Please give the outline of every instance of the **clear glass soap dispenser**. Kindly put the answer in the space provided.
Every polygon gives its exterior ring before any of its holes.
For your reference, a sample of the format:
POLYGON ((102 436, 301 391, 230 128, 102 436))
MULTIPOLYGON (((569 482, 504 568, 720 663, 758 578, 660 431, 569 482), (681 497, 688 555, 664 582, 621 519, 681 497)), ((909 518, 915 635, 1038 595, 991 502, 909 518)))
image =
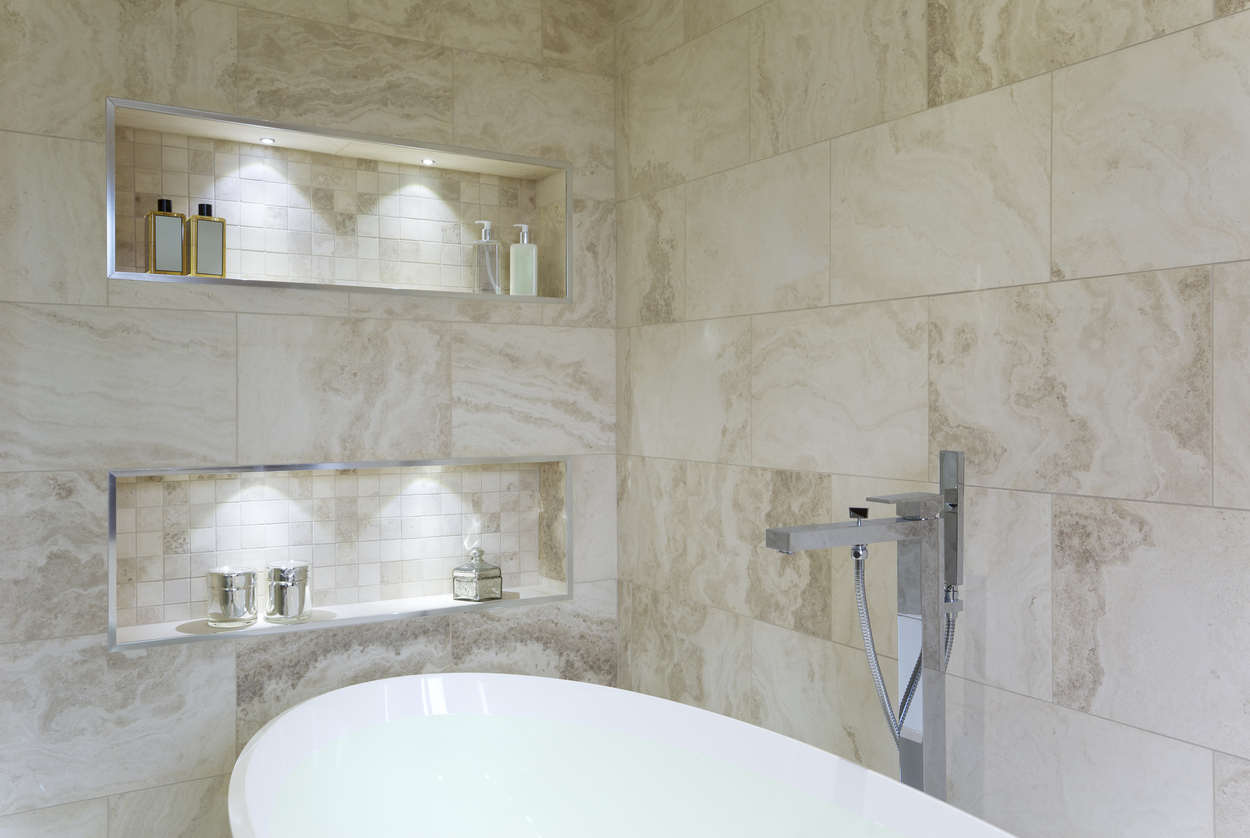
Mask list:
POLYGON ((475 290, 479 292, 500 294, 501 290, 499 273, 500 263, 500 243, 492 238, 492 222, 479 220, 475 223, 483 226, 481 239, 474 243, 476 280, 475 290))
POLYGON ((510 294, 533 296, 537 295, 537 246, 529 242, 529 225, 523 224, 512 225, 521 228, 520 243, 511 245, 510 250, 510 294))

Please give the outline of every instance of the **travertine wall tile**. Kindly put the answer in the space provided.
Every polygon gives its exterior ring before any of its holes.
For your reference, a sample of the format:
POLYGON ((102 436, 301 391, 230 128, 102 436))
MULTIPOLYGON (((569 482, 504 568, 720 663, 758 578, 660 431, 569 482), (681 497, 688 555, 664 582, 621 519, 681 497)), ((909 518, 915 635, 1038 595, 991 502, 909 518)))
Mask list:
POLYGON ((615 74, 621 76, 641 64, 680 46, 685 39, 682 3, 669 0, 615 0, 614 18, 615 24, 615 74))
POLYGON ((647 193, 738 166, 749 160, 748 25, 744 18, 687 43, 660 58, 633 71, 628 76, 629 187, 632 195, 647 193))
POLYGON ((1024 838, 1099 838, 1110 834, 1163 838, 1208 838, 1212 833, 1212 754, 1206 749, 965 680, 947 678, 948 802, 1024 838))
POLYGON ((752 332, 750 318, 732 318, 722 320, 642 327, 631 330, 630 349, 630 450, 633 455, 748 464, 751 457, 751 427, 750 374, 752 332))
POLYGON ((680 5, 684 8, 685 40, 691 40, 764 4, 767 0, 684 0, 680 5))
POLYGON ((432 142, 452 142, 452 51, 440 46, 247 10, 239 12, 239 47, 238 80, 240 112, 266 119, 432 142))
POLYGON ((99 633, 107 628, 108 482, 104 472, 0 473, 0 643, 99 633))
POLYGON ((350 6, 353 0, 238 0, 237 5, 261 11, 318 21, 325 23, 346 26, 350 23, 350 6))
POLYGON ((831 637, 830 584, 832 551, 806 551, 787 556, 763 547, 767 527, 827 523, 831 521, 829 475, 723 466, 689 462, 687 476, 688 519, 687 546, 683 555, 669 557, 674 578, 666 590, 701 603, 824 639, 831 637))
POLYGON ((932 463, 939 449, 965 450, 969 482, 1006 488, 1114 496, 1187 503, 1211 502, 1210 273, 1205 268, 990 291, 931 300, 930 426, 932 463))
POLYGON ((636 584, 632 589, 629 648, 630 689, 728 715, 746 721, 752 721, 756 715, 751 682, 751 622, 747 618, 679 599, 636 584))
POLYGON ((205 0, 137 5, 121 0, 73 0, 55 5, 35 0, 7 0, 0 9, 6 24, 0 31, 0 99, 7 103, 0 116, 0 129, 104 141, 106 95, 231 114, 236 110, 235 68, 237 19, 235 6, 205 0))
POLYGON ((1148 0, 1119 0, 1103 3, 1089 3, 1078 0, 1026 0, 1019 2, 972 0, 928 0, 929 72, 929 105, 936 106, 1098 56, 1209 20, 1213 11, 1208 0, 1182 0, 1157 4, 1148 0))
POLYGON ((629 180, 629 147, 628 143, 629 129, 629 78, 627 74, 616 77, 614 84, 615 99, 614 106, 614 132, 615 136, 614 163, 615 196, 617 200, 623 200, 631 194, 629 180))
POLYGON ((575 199, 573 206, 572 272, 568 279, 567 295, 571 301, 568 305, 553 304, 543 307, 544 321, 547 325, 614 327, 616 322, 616 207, 615 203, 575 199))
POLYGON ((547 65, 611 76, 615 76, 614 33, 614 0, 543 0, 542 61, 547 65))
POLYGON ((617 583, 610 580, 575 584, 574 600, 527 607, 458 613, 451 617, 452 667, 457 671, 510 673, 562 678, 612 686, 616 686, 617 641, 615 623, 617 608, 617 583))
POLYGON ((1054 76, 1054 211, 1053 274, 1059 278, 1085 277, 1250 258, 1250 232, 1241 221, 1250 211, 1250 170, 1236 151, 1250 143, 1250 80, 1245 75, 1245 56, 1250 47, 1250 18, 1240 14, 1059 71, 1054 76))
POLYGON ((451 366, 446 325, 406 321, 239 315, 239 458, 246 463, 356 462, 374 460, 406 460, 447 456, 451 445, 451 366))
POLYGON ((1046 281, 1049 276, 1050 218, 1050 81, 1047 76, 950 106, 910 116, 832 141, 832 302, 852 302, 1046 281))
POLYGON ((541 324, 543 306, 532 302, 515 302, 504 300, 460 300, 451 298, 408 295, 401 296, 376 293, 351 293, 350 298, 350 315, 355 317, 420 321, 447 321, 452 322, 541 324))
POLYGON ((1245 0, 1215 0, 1214 11, 1216 17, 1224 16, 1235 13, 1244 9, 1250 4, 1245 0))
MULTIPOLYGON (((831 0, 773 0, 751 15, 751 159, 759 159, 811 144, 921 110, 925 107, 925 0, 890 0, 886 2, 831 0)), ((703 6, 721 5, 704 0, 703 6)))
POLYGON ((675 569, 684 564, 690 525, 687 486, 687 462, 637 457, 621 457, 618 461, 618 550, 620 578, 658 590, 675 590, 675 569))
POLYGON ((573 196, 601 201, 615 200, 613 105, 613 81, 606 77, 468 52, 455 53, 455 142, 460 145, 571 162, 573 196))
POLYGON ((1214 838, 1238 838, 1250 833, 1250 762, 1217 752, 1214 756, 1215 809, 1214 838))
POLYGON ((101 798, 46 808, 0 818, 0 834, 8 838, 108 838, 108 808, 106 799, 101 798))
POLYGON ((103 635, 87 635, 68 639, 0 645, 0 711, 7 723, 0 727, 0 813, 8 813, 229 772, 235 758, 233 712, 235 696, 235 655, 230 643, 195 643, 110 654, 103 635))
POLYGON ((229 774, 199 780, 128 793, 111 797, 108 802, 109 838, 231 838, 227 809, 229 774))
POLYGON ((632 374, 630 329, 616 329, 616 453, 627 456, 630 452, 630 440, 632 436, 632 388, 630 381, 632 374))
POLYGON ((926 478, 925 444, 928 422, 926 403, 927 351, 927 302, 921 299, 756 316, 751 319, 754 338, 751 376, 753 463, 758 466, 921 480, 926 478))
POLYGON ((4 301, 101 305, 107 301, 107 289, 102 260, 105 244, 104 183, 100 176, 104 166, 104 146, 90 143, 0 132, 0 188, 6 197, 0 208, 0 253, 4 254, 5 268, 0 274, 0 298, 4 301))
POLYGON ((629 658, 629 633, 631 624, 632 606, 632 586, 625 582, 617 580, 618 599, 617 620, 617 687, 627 689, 632 679, 629 658))
MULTIPOLYGON (((754 692, 759 709, 759 725, 797 739, 894 778, 899 776, 898 753, 882 713, 863 651, 761 623, 752 624, 752 671, 754 692)), ((896 695, 898 662, 884 655, 878 659, 884 681, 891 686, 891 695, 896 695)))
POLYGON ((618 256, 616 290, 618 306, 617 321, 620 326, 648 325, 677 322, 685 319, 685 231, 686 227, 685 206, 686 187, 682 185, 641 196, 617 205, 616 247, 618 256))
POLYGON ((584 454, 612 452, 615 439, 615 335, 612 330, 467 324, 451 326, 452 456, 518 456, 530 454, 584 454))
MULTIPOLYGON (((349 315, 349 295, 345 289, 335 291, 330 289, 304 290, 289 288, 252 288, 229 285, 152 281, 108 280, 107 288, 109 305, 129 308, 198 311, 235 312, 341 317, 349 315)), ((424 299, 403 296, 404 300, 424 299)), ((380 299, 395 299, 387 296, 380 299)))
POLYGON ((570 504, 574 536, 574 578, 578 583, 617 579, 617 489, 616 454, 572 457, 569 467, 567 499, 570 504))
POLYGON ((240 751, 262 726, 283 711, 327 691, 382 678, 447 671, 450 664, 450 617, 439 616, 257 638, 238 642, 237 747, 240 751))
POLYGON ((1054 700, 1058 704, 1250 759, 1250 713, 1243 699, 1248 667, 1240 650, 1250 638, 1241 592, 1250 581, 1243 550, 1250 534, 1250 513, 1059 496, 1054 500, 1054 700), (1178 556, 1201 556, 1183 572, 1183 584, 1175 586, 1178 556))
POLYGON ((0 469, 64 469, 211 465, 235 460, 235 316, 226 314, 142 311, 133 309, 0 304, 0 386, 11 396, 0 400, 0 469))
POLYGON ((694 181, 686 186, 685 280, 686 292, 685 316, 688 320, 819 306, 829 303, 829 148, 821 144, 694 181))
POLYGON ((1213 329, 1214 477, 1214 505, 1250 508, 1250 416, 1246 413, 1250 404, 1250 266, 1249 262, 1214 267, 1213 329))
POLYGON ((450 0, 424 0, 414 3, 403 0, 351 0, 351 24, 353 28, 412 39, 428 43, 536 62, 543 61, 543 0, 489 0, 467 3, 450 0))

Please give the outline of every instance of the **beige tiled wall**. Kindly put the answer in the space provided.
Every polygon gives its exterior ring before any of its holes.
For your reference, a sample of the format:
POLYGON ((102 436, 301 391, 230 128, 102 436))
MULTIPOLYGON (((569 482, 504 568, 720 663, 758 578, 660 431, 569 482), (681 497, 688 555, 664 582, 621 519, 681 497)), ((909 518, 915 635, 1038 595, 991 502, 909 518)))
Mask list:
MULTIPOLYGON (((783 557, 760 547, 765 527, 839 519, 868 495, 931 490, 939 448, 967 452, 969 522, 965 598, 948 684, 949 800, 1025 838, 1240 836, 1249 830, 1250 674, 1239 653, 1250 625, 1242 600, 1250 469, 1245 285, 1250 272, 1246 195, 1250 193, 1250 17, 1237 2, 903 0, 899 2, 631 0, 617 11, 618 408, 621 677, 628 686, 760 723, 890 774, 898 759, 866 673, 847 554, 783 557)), ((896 669, 893 551, 871 547, 868 586, 891 693, 896 669)))
MULTIPOLYGON (((203 619, 206 615, 205 572, 220 565, 245 565, 263 572, 267 562, 294 560, 311 565, 312 605, 341 605, 451 593, 451 572, 477 546, 485 551, 487 560, 501 567, 506 589, 540 583, 539 536, 543 506, 539 501, 539 469, 536 463, 504 466, 424 467, 117 477, 117 626, 126 626, 203 619)), ((563 509, 562 485, 548 498, 548 516, 563 509)))
MULTIPOLYGON (((605 0, 510 0, 495 4, 429 3, 437 28, 413 27, 392 0, 98 1, 10 0, 0 12, 0 193, 0 509, 0 834, 148 838, 187 835, 226 838, 225 779, 242 744, 274 715, 308 697, 367 678, 455 670, 552 674, 599 683, 615 683, 615 245, 612 8, 605 0), (266 639, 190 644, 125 653, 107 652, 107 470, 254 464, 446 459, 467 448, 493 460, 528 453, 569 456, 568 485, 584 502, 572 510, 578 561, 574 600, 495 613, 388 622, 266 639), (353 292, 348 288, 296 290, 111 280, 105 274, 104 107, 106 96, 571 162, 569 301, 558 305, 353 292)), ((356 163, 327 173, 354 176, 342 196, 376 191, 356 163)), ((443 258, 408 261, 401 224, 399 265, 442 265, 443 258)), ((184 199, 192 199, 192 150, 188 138, 184 199)), ((356 256, 367 248, 357 213, 356 256)), ((230 203, 213 182, 212 204, 230 203)))
MULTIPOLYGON (((115 145, 117 270, 144 272, 146 247, 145 217, 159 198, 170 198, 175 213, 195 214, 200 203, 211 203, 213 214, 226 220, 226 274, 229 278, 453 291, 475 291, 473 242, 480 238, 479 220, 492 221, 494 238, 501 243, 501 280, 508 289, 508 246, 519 241, 518 223, 531 226, 533 243, 555 248, 538 223, 535 181, 173 134, 118 126, 115 145)), ((554 296, 564 296, 563 281, 553 283, 554 296)), ((564 254, 562 234, 557 249, 564 254)))

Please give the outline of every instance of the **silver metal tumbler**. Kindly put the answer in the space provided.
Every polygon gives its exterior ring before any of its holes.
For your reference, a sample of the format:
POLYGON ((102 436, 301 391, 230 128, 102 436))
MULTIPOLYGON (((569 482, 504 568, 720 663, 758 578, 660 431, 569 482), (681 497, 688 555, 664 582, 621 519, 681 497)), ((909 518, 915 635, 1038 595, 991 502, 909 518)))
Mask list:
POLYGON ((211 569, 206 574, 208 594, 207 621, 210 626, 220 628, 238 628, 254 624, 258 617, 257 596, 257 571, 251 567, 233 566, 223 566, 211 569))
POLYGON ((268 579, 268 596, 265 618, 268 622, 283 624, 303 622, 310 617, 309 602, 309 564, 301 562, 288 561, 271 563, 266 565, 268 579))

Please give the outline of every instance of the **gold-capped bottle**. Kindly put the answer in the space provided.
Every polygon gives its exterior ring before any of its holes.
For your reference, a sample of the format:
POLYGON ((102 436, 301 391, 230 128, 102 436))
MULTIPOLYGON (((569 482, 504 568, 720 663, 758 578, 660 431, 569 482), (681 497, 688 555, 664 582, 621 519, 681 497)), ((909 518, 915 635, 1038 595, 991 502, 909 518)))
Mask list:
POLYGON ((225 219, 212 216, 212 204, 200 203, 198 207, 199 213, 186 219, 187 232, 185 237, 187 256, 187 273, 194 276, 225 277, 225 219))
POLYGON ((158 199, 158 208, 149 212, 146 217, 146 269, 147 273, 182 275, 186 273, 184 242, 184 215, 172 212, 172 199, 158 199))

